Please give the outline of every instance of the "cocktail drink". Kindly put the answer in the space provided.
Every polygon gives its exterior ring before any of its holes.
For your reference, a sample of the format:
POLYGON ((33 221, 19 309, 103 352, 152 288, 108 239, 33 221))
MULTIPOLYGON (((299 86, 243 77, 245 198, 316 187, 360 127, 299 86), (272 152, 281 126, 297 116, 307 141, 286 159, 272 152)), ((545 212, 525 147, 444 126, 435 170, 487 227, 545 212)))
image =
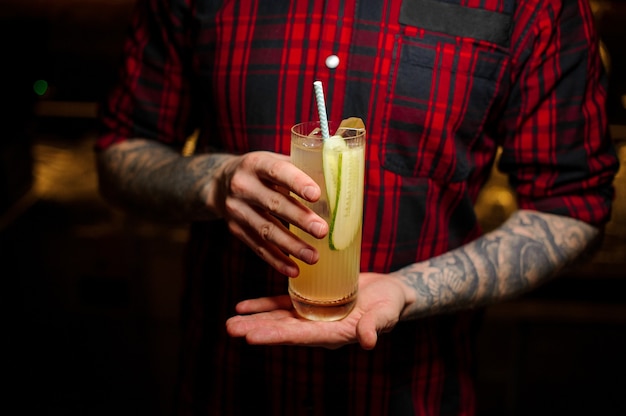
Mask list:
MULTIPOLYGON (((329 235, 321 241, 292 225, 291 231, 319 251, 320 259, 315 265, 309 265, 295 259, 300 269, 300 276, 289 279, 289 291, 294 307, 300 316, 313 320, 330 321, 344 318, 352 309, 356 301, 359 274, 362 224, 366 132, 363 127, 350 127, 356 123, 342 123, 334 136, 324 140, 319 132, 320 122, 306 122, 294 126, 291 131, 291 161, 318 183, 322 191, 322 197, 315 203, 301 202, 310 207, 328 223, 330 228, 329 235)), ((331 132, 335 130, 333 123, 329 123, 331 132)))

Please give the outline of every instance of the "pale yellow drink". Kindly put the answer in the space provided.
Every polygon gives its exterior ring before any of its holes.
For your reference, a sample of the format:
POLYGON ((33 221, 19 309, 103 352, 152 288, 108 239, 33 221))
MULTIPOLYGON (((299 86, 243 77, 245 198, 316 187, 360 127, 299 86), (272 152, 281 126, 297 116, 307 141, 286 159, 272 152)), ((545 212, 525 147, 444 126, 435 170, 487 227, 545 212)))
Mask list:
POLYGON ((349 158, 354 169, 352 173, 349 187, 345 186, 343 198, 349 198, 350 206, 348 210, 338 211, 339 216, 342 212, 351 218, 333 218, 324 176, 323 161, 323 140, 319 134, 313 136, 309 135, 319 123, 311 122, 297 125, 292 128, 291 153, 292 162, 316 181, 322 190, 322 198, 317 202, 312 204, 302 201, 328 222, 329 226, 346 224, 350 220, 348 233, 336 234, 346 229, 338 226, 335 230, 334 246, 330 240, 331 234, 320 241, 292 225, 291 231, 319 251, 320 259, 315 265, 309 265, 296 260, 300 269, 299 277, 289 279, 289 292, 294 306, 299 315, 308 319, 328 321, 341 319, 351 311, 356 301, 360 260, 364 176, 365 162, 365 131, 361 129, 356 136, 344 139, 348 145, 339 152, 345 152, 342 157, 349 158))

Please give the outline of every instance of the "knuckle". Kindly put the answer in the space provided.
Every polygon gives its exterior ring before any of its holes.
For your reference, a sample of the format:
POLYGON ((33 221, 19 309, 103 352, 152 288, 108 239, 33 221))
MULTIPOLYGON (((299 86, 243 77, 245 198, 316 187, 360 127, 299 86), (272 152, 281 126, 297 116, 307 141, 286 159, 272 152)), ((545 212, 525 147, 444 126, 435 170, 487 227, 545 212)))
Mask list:
POLYGON ((257 245, 253 247, 252 247, 255 252, 260 258, 265 260, 267 252, 266 251, 262 246, 258 245, 257 245))
POLYGON ((272 237, 276 228, 274 224, 270 223, 266 223, 261 226, 259 233, 262 239, 267 241, 271 240, 272 237))
POLYGON ((228 221, 228 228, 231 234, 236 237, 240 239, 241 239, 246 236, 245 235, 242 228, 236 223, 232 221, 228 221))
POLYGON ((229 185, 230 194, 235 195, 240 195, 244 193, 246 189, 247 182, 243 176, 235 173, 230 180, 229 185))
POLYGON ((250 169, 254 170, 259 164, 261 160, 261 155, 257 152, 252 152, 244 155, 244 156, 241 163, 242 163, 242 167, 245 169, 250 169))
POLYGON ((281 161, 273 161, 275 162, 271 163, 267 171, 267 173, 268 177, 272 179, 276 179, 280 177, 281 173, 284 169, 285 162, 281 161))
POLYGON ((241 210, 240 210, 238 201, 234 199, 230 198, 226 198, 226 199, 224 203, 224 208, 228 218, 237 218, 241 217, 241 210))
POLYGON ((276 192, 269 196, 268 200, 266 202, 266 208, 271 212, 278 212, 281 207, 282 203, 281 193, 276 192))

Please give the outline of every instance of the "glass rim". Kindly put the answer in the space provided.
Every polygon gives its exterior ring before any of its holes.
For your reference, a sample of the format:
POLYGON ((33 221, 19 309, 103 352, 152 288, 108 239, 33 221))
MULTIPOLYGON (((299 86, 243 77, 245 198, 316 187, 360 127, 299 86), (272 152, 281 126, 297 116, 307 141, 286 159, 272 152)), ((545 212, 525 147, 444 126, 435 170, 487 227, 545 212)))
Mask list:
MULTIPOLYGON (((301 138, 318 139, 322 140, 321 134, 310 135, 312 134, 310 133, 316 129, 313 129, 307 133, 297 131, 297 128, 307 126, 316 126, 318 129, 322 123, 318 120, 319 121, 307 121, 294 124, 290 129, 291 133, 301 138)), ((344 127, 343 130, 348 130, 356 132, 355 136, 341 137, 345 140, 352 140, 364 136, 367 132, 365 128, 344 127)), ((336 126, 335 133, 338 128, 338 123, 332 121, 328 121, 329 126, 330 130, 336 126)))

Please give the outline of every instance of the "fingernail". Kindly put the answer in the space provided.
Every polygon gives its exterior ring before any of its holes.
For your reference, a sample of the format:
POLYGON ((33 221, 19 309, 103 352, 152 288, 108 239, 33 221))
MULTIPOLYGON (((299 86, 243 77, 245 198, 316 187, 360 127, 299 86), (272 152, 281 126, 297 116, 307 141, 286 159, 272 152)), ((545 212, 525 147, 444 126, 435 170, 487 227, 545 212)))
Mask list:
POLYGON ((285 266, 283 269, 283 274, 284 274, 289 277, 294 277, 298 276, 299 272, 298 268, 294 266, 285 266))
POLYGON ((325 233, 326 229, 326 225, 322 223, 316 222, 312 222, 310 228, 310 233, 316 237, 321 238, 325 233))
POLYGON ((316 252, 310 249, 301 249, 299 253, 299 258, 303 261, 309 264, 313 264, 317 259, 316 258, 316 252))
POLYGON ((311 187, 312 186, 308 186, 304 188, 302 193, 304 198, 310 201, 316 196, 315 192, 315 188, 311 187))

